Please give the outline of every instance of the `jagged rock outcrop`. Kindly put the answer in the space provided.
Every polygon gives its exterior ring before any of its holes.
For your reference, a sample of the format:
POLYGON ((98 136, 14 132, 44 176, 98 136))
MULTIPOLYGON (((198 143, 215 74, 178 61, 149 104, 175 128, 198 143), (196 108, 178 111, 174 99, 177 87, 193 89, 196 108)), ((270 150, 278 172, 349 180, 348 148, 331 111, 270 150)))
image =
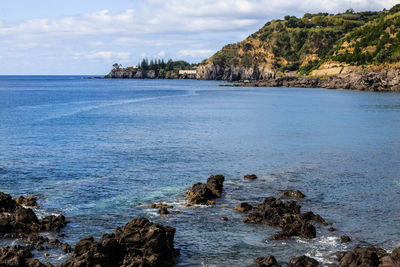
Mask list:
POLYGON ((55 215, 48 216, 40 220, 38 218, 31 208, 26 208, 21 205, 9 195, 2 192, 0 192, 0 233, 1 235, 13 233, 27 234, 40 232, 41 231, 58 231, 62 228, 66 226, 67 223, 65 217, 62 215, 55 216, 55 215))
POLYGON ((279 264, 278 263, 274 256, 270 256, 266 257, 260 257, 256 259, 254 264, 253 267, 278 267, 282 266, 279 264))
POLYGON ((351 251, 343 253, 339 258, 340 262, 340 266, 345 267, 354 267, 359 266, 368 267, 389 266, 400 266, 400 258, 398 257, 398 253, 400 248, 395 249, 391 254, 382 249, 371 246, 370 247, 356 248, 351 251))
POLYGON ((212 175, 207 180, 206 184, 200 183, 195 183, 192 187, 186 194, 188 200, 188 204, 190 205, 201 204, 199 205, 214 204, 213 199, 221 197, 223 186, 224 179, 225 179, 223 175, 212 175))
POLYGON ((48 263, 40 263, 38 259, 33 259, 33 255, 28 247, 19 246, 15 246, 11 247, 8 246, 0 248, 0 266, 5 267, 51 267, 52 265, 48 263))
POLYGON ((116 228, 113 234, 105 234, 99 241, 95 241, 93 237, 83 239, 77 243, 72 254, 67 261, 60 265, 60 267, 94 266, 103 267, 132 266, 149 266, 166 267, 173 266, 175 262, 175 258, 180 252, 174 248, 174 242, 175 228, 152 223, 144 218, 138 218, 132 220, 124 226, 116 228))
POLYGON ((288 265, 290 267, 315 267, 319 266, 319 262, 316 260, 312 258, 305 256, 299 256, 301 257, 296 257, 291 259, 288 265))
POLYGON ((244 220, 245 223, 258 224, 266 224, 270 226, 277 226, 282 228, 282 230, 274 235, 272 239, 286 239, 295 236, 306 238, 316 238, 316 229, 310 222, 316 222, 324 224, 328 224, 321 216, 313 213, 314 212, 309 212, 301 214, 300 212, 301 206, 294 201, 283 202, 281 199, 277 199, 273 197, 266 197, 264 202, 253 208, 247 215, 244 220))

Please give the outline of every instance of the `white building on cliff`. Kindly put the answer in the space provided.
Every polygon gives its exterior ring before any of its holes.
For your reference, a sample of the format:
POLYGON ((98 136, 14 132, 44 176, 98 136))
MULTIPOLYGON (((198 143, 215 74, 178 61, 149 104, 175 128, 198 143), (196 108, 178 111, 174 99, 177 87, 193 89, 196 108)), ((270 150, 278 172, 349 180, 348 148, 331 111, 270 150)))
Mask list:
POLYGON ((195 70, 179 70, 179 75, 192 74, 194 74, 195 75, 197 71, 195 70))

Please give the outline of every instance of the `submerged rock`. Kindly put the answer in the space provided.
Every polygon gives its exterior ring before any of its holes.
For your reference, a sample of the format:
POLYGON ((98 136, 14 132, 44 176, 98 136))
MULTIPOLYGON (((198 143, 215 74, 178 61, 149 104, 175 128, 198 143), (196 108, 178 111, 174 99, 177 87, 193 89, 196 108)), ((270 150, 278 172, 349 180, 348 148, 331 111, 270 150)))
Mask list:
POLYGON ((212 199, 221 197, 223 186, 224 179, 225 179, 223 175, 211 175, 208 179, 206 184, 201 183, 197 183, 193 185, 191 189, 186 193, 188 200, 188 205, 200 204, 204 205, 207 204, 211 204, 216 203, 212 199))
POLYGON ((294 201, 283 202, 281 199, 277 199, 273 197, 266 197, 264 202, 253 208, 245 218, 244 223, 261 224, 266 224, 270 226, 277 226, 283 229, 272 237, 275 239, 286 239, 293 236, 297 236, 305 238, 312 238, 316 237, 316 228, 310 223, 313 221, 321 223, 327 223, 322 217, 311 212, 309 212, 302 214, 300 212, 301 206, 294 201))
POLYGON ((67 261, 60 265, 60 267, 91 266, 105 267, 112 266, 173 266, 178 253, 173 244, 175 232, 175 228, 152 223, 144 218, 138 218, 131 221, 124 226, 116 228, 114 234, 105 234, 99 241, 95 241, 93 237, 83 239, 77 243, 72 254, 67 261))
POLYGON ((249 180, 254 180, 258 178, 255 174, 247 174, 242 178, 249 180))
POLYGON ((269 256, 267 257, 260 257, 255 260, 254 267, 280 267, 281 265, 280 266, 274 256, 269 256))
POLYGON ((300 199, 307 197, 300 191, 298 190, 295 191, 290 190, 282 192, 280 196, 283 197, 301 198, 300 199))
POLYGON ((348 236, 345 235, 340 237, 342 243, 346 243, 351 242, 351 238, 348 236))
POLYGON ((149 205, 149 207, 154 209, 158 209, 159 214, 166 215, 166 214, 170 214, 170 211, 167 209, 172 209, 173 207, 173 206, 162 203, 157 203, 159 204, 153 204, 149 205))
POLYGON ((242 203, 238 205, 231 209, 239 211, 240 212, 246 212, 251 210, 252 208, 253 210, 253 206, 245 202, 243 203, 242 203))
POLYGON ((319 266, 319 262, 316 260, 312 258, 305 256, 299 256, 301 257, 292 258, 290 261, 288 266, 293 267, 315 267, 319 266))

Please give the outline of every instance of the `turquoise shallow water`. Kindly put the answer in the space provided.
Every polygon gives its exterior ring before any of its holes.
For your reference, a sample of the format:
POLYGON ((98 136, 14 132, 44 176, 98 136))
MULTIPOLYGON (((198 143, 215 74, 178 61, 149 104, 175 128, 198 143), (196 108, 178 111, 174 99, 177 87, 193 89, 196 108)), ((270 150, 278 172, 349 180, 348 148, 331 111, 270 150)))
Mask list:
MULTIPOLYGON (((347 249, 357 245, 374 244, 390 250, 400 245, 400 94, 388 93, 373 93, 339 90, 287 88, 240 88, 218 87, 219 82, 184 80, 108 80, 71 76, 0 76, 0 190, 15 195, 38 194, 40 198, 39 214, 62 213, 71 221, 63 231, 68 237, 63 240, 72 243, 88 235, 100 236, 138 216, 144 216, 154 221, 177 227, 176 246, 182 250, 178 266, 216 265, 241 266, 251 264, 256 257, 274 254, 280 262, 305 253, 327 263, 331 260, 327 255, 334 251, 347 249), (332 222, 337 231, 332 233, 320 226, 315 240, 296 239, 285 241, 274 241, 269 238, 279 229, 243 224, 242 215, 229 209, 243 200, 252 203, 261 202, 264 197, 277 195, 284 189, 301 189, 308 197, 300 201, 304 211, 313 210, 332 222), (205 181, 208 175, 218 173, 226 175, 225 193, 214 208, 188 208, 183 206, 185 190, 198 181, 205 181), (184 211, 182 215, 159 216, 155 210, 137 206, 138 202, 151 204, 159 201, 175 204, 176 210, 184 211), (347 245, 341 245, 338 238, 343 234, 351 235, 354 241, 347 245), (260 178, 253 182, 240 179, 245 173, 256 173, 260 178), (228 222, 220 221, 221 216, 230 217, 228 222)), ((61 262, 64 258, 56 251, 51 253, 50 261, 61 262)))

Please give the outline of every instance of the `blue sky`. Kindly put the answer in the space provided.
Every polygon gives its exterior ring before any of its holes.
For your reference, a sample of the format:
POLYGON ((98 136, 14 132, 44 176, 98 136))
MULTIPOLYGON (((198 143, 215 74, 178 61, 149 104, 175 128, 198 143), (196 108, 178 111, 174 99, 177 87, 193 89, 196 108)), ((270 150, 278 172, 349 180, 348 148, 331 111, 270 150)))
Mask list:
POLYGON ((290 0, 165 0, 71 0, 67 1, 45 0, 3 0, 0 12, 0 75, 26 74, 104 74, 108 72, 112 64, 118 62, 124 66, 135 65, 143 58, 165 58, 182 59, 192 62, 198 62, 210 56, 225 44, 240 41, 264 25, 266 21, 289 15, 300 16, 307 12, 328 12, 333 13, 342 12, 349 8, 359 11, 370 10, 379 10, 392 7, 397 1, 387 0, 378 1, 372 0, 304 0, 300 1, 290 0))

